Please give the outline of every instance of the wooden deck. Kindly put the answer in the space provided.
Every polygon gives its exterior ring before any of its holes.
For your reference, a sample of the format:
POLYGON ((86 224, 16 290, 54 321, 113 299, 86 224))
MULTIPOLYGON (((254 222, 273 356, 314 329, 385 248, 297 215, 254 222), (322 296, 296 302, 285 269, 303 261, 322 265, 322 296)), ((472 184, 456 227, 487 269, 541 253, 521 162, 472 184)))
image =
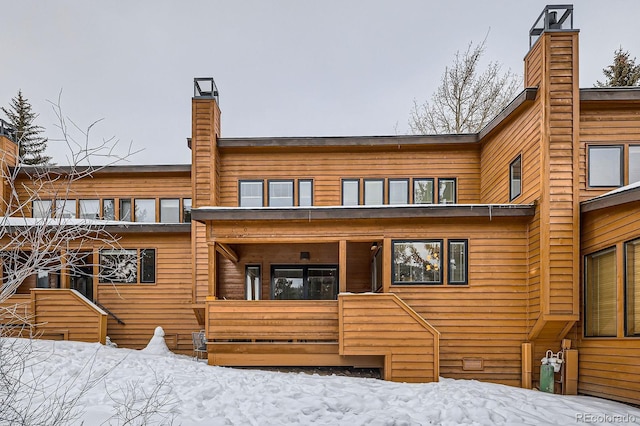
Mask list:
POLYGON ((228 301, 222 300, 208 301, 206 315, 209 361, 210 365, 239 366, 345 366, 383 368, 385 379, 396 381, 414 381, 429 382, 438 380, 439 333, 403 302, 393 294, 341 294, 338 301, 228 301), (400 336, 397 331, 400 324, 407 328, 400 336))
POLYGON ((5 315, 0 317, 0 321, 9 321, 12 327, 17 330, 22 330, 22 337, 37 336, 44 339, 61 340, 68 340, 105 343, 107 330, 107 314, 75 290, 67 289, 32 289, 30 295, 14 295, 0 305, 0 307, 15 311, 18 315, 8 315, 8 311, 4 309, 5 315))

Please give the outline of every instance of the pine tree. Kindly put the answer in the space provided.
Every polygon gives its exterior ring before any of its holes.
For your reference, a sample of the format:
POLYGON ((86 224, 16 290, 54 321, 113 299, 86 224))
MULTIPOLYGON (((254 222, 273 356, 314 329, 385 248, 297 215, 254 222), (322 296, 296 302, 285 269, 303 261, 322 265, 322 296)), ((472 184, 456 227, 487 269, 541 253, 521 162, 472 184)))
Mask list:
POLYGON ((620 87, 637 86, 640 82, 640 65, 635 65, 635 57, 631 59, 628 51, 623 51, 622 47, 621 47, 614 52, 614 63, 603 69, 603 73, 607 79, 605 82, 597 81, 594 87, 620 87))
POLYGON ((27 98, 23 97, 21 90, 19 90, 17 96, 12 98, 10 108, 1 107, 10 124, 14 127, 16 142, 19 147, 19 163, 26 165, 40 165, 49 164, 51 157, 44 155, 48 139, 41 136, 44 129, 40 126, 33 124, 38 115, 32 112, 32 107, 27 98))

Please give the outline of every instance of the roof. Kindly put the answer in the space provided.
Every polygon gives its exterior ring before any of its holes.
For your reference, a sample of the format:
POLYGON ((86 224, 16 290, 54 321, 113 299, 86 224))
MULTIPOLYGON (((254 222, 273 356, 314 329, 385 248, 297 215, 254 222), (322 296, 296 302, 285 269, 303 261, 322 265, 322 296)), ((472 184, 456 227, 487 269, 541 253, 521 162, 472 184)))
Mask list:
POLYGON ((601 195, 585 201, 581 202, 581 213, 584 213, 610 207, 618 206, 623 204, 640 201, 640 181, 613 190, 601 195))
POLYGON ((103 229, 108 232, 121 234, 124 233, 187 233, 191 231, 191 223, 148 223, 85 219, 57 218, 44 218, 12 217, 0 216, 0 227, 25 228, 40 226, 48 227, 63 226, 81 226, 85 227, 103 229))
POLYGON ((308 221, 317 220, 364 219, 432 218, 473 217, 487 217, 491 219, 495 217, 532 217, 535 213, 535 206, 530 204, 445 204, 417 205, 406 205, 350 206, 277 207, 250 208, 242 207, 203 207, 192 210, 192 218, 197 221, 226 221, 259 220, 279 221, 302 220, 308 221))
MULTIPOLYGON (((121 174, 125 173, 146 174, 151 174, 155 173, 160 174, 179 174, 191 172, 191 164, 185 164, 183 165, 121 165, 99 166, 55 166, 49 167, 46 171, 62 174, 67 174, 73 171, 77 173, 106 174, 121 174)), ((42 166, 21 166, 20 170, 20 174, 27 174, 31 171, 42 170, 42 166)))
POLYGON ((586 88, 580 89, 580 101, 640 101, 640 87, 605 87, 603 88, 586 88))

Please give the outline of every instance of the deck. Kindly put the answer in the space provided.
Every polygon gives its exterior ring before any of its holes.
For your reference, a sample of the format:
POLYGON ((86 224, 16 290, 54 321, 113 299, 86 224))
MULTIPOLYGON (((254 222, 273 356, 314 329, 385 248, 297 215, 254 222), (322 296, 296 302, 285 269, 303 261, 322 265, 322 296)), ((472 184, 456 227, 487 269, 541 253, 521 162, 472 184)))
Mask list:
POLYGON ((392 294, 340 294, 338 300, 332 301, 233 301, 221 300, 207 301, 206 320, 209 364, 229 366, 345 366, 383 368, 385 380, 430 382, 438 380, 439 364, 439 332, 396 296, 392 294))

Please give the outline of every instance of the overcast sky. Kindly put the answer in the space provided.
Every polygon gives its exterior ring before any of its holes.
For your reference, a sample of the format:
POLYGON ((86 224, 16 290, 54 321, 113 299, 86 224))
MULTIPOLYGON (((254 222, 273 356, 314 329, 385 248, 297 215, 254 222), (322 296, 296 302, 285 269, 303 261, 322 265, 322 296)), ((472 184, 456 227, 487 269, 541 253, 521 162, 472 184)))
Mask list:
MULTIPOLYGON (((464 50, 470 41, 480 42, 489 31, 485 59, 501 62, 505 68, 523 74, 523 59, 529 47, 528 31, 547 2, 506 0, 390 1, 369 0, 175 1, 3 1, 0 31, 0 105, 7 105, 20 88, 31 102, 50 138, 56 138, 55 117, 47 101, 56 101, 61 90, 63 112, 83 129, 95 120, 104 119, 96 128, 95 139, 112 136, 143 151, 130 159, 130 164, 188 164, 191 157, 185 141, 191 132, 191 101, 194 77, 214 77, 219 88, 223 137, 379 135, 407 133, 407 119, 414 99, 421 102, 429 98, 457 50, 464 50)), ((602 76, 602 68, 611 63, 614 50, 621 45, 634 56, 640 56, 640 1, 634 0, 575 0, 574 27, 580 29, 580 86, 591 87, 602 76)), ((59 165, 67 162, 59 143, 49 141, 49 153, 59 165)))

